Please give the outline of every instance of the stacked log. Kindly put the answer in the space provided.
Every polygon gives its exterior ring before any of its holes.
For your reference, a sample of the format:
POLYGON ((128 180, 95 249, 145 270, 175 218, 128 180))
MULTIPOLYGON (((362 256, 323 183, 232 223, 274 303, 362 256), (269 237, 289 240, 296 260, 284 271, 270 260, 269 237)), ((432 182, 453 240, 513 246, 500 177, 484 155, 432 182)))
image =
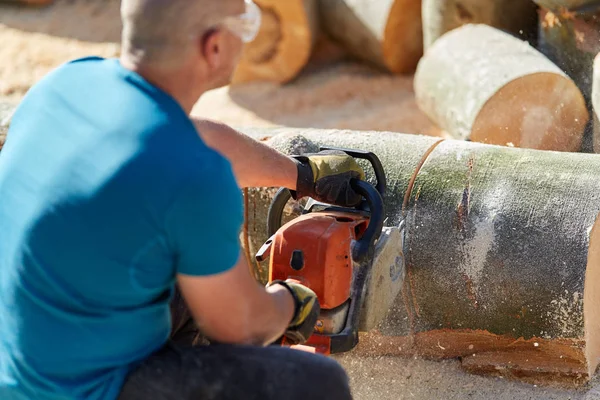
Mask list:
POLYGON ((421 0, 319 0, 319 6, 323 30, 342 45, 349 53, 358 59, 390 72, 398 74, 413 73, 417 63, 423 52, 422 24, 421 19, 421 0))
POLYGON ((542 54, 527 43, 495 28, 482 24, 467 24, 446 33, 431 46, 419 63, 414 82, 417 103, 422 111, 454 138, 492 144, 547 150, 566 151, 578 151, 581 145, 583 133, 589 115, 584 98, 572 79, 542 54))
MULTIPOLYGON (((385 132, 366 132, 254 128, 243 130, 257 137, 272 137, 266 142, 288 154, 316 150, 321 144, 373 151, 380 157, 387 174, 389 189, 385 198, 387 226, 397 226, 402 219, 406 226, 403 249, 407 271, 403 289, 376 330, 362 334, 357 352, 375 355, 417 355, 435 358, 460 357, 468 370, 481 373, 492 372, 534 380, 548 378, 576 383, 586 382, 599 364, 600 314, 596 309, 600 293, 600 222, 596 222, 600 209, 600 182, 597 178, 600 158, 589 154, 543 151, 385 132)), ((257 189, 249 199, 249 240, 261 244, 266 238, 264 217, 271 197, 267 189, 257 189)), ((367 169, 367 179, 373 181, 372 171, 367 169)))
POLYGON ((256 0, 257 5, 261 8, 262 21, 260 30, 255 40, 245 47, 239 64, 232 79, 232 83, 243 83, 251 81, 267 81, 279 83, 286 83, 294 79, 301 72, 308 62, 319 33, 318 13, 316 0, 256 0))
POLYGON ((422 11, 424 47, 426 51, 440 36, 451 30, 466 24, 485 24, 505 31, 521 39, 526 40, 535 46, 537 34, 537 16, 535 2, 519 0, 422 0, 422 11))

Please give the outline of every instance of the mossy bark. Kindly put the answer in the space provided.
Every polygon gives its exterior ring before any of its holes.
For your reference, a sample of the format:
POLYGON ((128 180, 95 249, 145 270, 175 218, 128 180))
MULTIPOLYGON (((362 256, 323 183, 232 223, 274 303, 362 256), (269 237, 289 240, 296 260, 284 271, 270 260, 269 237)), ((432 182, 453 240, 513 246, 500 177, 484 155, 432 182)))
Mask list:
POLYGON ((530 1, 514 0, 422 0, 423 34, 425 51, 429 48, 433 42, 448 31, 469 23, 482 23, 505 31, 521 39, 526 40, 532 45, 536 45, 537 35, 537 22, 536 5, 530 1))
POLYGON ((584 282, 588 259, 589 231, 600 212, 600 183, 597 178, 600 160, 593 155, 504 148, 473 143, 446 141, 436 147, 417 175, 410 197, 406 222, 407 259, 410 295, 408 304, 398 298, 397 310, 408 308, 411 324, 399 317, 406 312, 392 312, 382 330, 391 335, 440 329, 461 329, 484 330, 494 334, 526 338, 537 337, 549 339, 564 338, 582 339, 584 335, 583 302, 584 282))

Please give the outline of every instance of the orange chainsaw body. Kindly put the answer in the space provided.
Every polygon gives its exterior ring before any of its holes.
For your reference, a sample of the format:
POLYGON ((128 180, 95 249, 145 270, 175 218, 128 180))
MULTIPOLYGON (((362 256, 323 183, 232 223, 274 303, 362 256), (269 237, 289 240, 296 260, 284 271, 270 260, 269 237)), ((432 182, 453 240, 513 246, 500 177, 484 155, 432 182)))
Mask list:
POLYGON ((360 213, 335 211, 305 214, 283 225, 270 240, 269 281, 292 279, 297 280, 314 291, 318 298, 321 310, 321 314, 315 326, 315 332, 301 348, 314 348, 317 353, 330 354, 331 350, 330 334, 335 334, 345 327, 349 303, 352 296, 353 275, 355 266, 352 257, 352 243, 361 237, 369 223, 369 218, 360 213))
POLYGON ((353 263, 351 255, 351 242, 358 239, 368 224, 368 218, 359 214, 336 212, 322 212, 303 215, 285 224, 275 235, 272 241, 269 268, 269 281, 291 279, 297 280, 314 291, 318 297, 321 309, 333 309, 343 304, 350 297, 353 269, 353 263))

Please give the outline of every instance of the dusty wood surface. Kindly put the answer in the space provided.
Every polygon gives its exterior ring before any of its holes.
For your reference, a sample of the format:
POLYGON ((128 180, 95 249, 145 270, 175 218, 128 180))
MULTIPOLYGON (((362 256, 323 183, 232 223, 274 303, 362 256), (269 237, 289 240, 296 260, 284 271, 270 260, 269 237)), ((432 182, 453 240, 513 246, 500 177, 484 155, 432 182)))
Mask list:
POLYGON ((537 34, 537 16, 535 3, 528 1, 514 0, 422 0, 423 31, 424 49, 430 48, 431 44, 446 32, 468 23, 481 23, 501 29, 521 39, 526 40, 535 46, 537 34))
POLYGON ((583 340, 560 339, 550 340, 535 337, 527 340, 509 336, 497 335, 481 330, 455 330, 441 329, 418 333, 408 336, 385 336, 375 331, 361 334, 359 343, 355 351, 355 355, 375 357, 390 356, 412 357, 416 356, 434 360, 459 358, 463 368, 472 373, 491 375, 513 378, 535 384, 577 387, 584 385, 588 378, 585 361, 583 340))
POLYGON ((527 43, 497 29, 483 24, 468 24, 450 31, 438 39, 429 49, 419 63, 414 81, 417 103, 426 114, 453 137, 485 143, 547 150, 576 151, 580 148, 584 128, 589 116, 583 96, 571 79, 553 63, 527 43))
POLYGON ((352 54, 362 60, 394 73, 413 73, 417 63, 423 52, 422 41, 421 0, 382 0, 378 1, 360 0, 320 0, 319 5, 322 27, 330 36, 339 42, 352 54))
POLYGON ((309 60, 319 33, 317 9, 316 0, 256 0, 262 12, 262 21, 259 33, 254 41, 245 46, 240 63, 235 72, 233 79, 234 83, 241 83, 251 81, 270 81, 280 83, 285 83, 295 78, 307 64, 309 60))

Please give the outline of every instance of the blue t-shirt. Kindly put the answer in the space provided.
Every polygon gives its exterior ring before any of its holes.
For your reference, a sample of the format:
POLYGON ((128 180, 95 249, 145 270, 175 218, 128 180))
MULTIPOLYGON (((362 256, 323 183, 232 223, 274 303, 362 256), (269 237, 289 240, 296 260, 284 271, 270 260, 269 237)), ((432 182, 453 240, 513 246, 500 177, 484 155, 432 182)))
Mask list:
POLYGON ((186 113, 169 95, 120 65, 118 60, 92 57, 69 62, 53 71, 30 90, 15 113, 4 149, 0 153, 0 400, 116 399, 127 373, 167 341, 170 331, 169 305, 177 273, 192 275, 216 274, 234 267, 240 255, 239 234, 243 218, 242 195, 228 161, 204 144, 186 113))

